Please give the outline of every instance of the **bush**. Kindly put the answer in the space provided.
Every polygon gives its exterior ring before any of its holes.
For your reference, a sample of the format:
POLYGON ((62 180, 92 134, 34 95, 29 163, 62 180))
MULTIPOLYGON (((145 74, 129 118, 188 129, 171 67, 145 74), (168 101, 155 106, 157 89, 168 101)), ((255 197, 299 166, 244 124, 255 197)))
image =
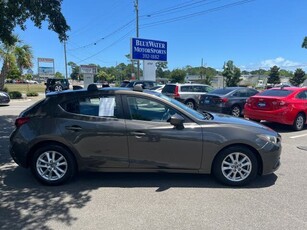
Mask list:
POLYGON ((6 87, 4 87, 3 90, 4 92, 8 92, 8 88, 6 87))
POLYGON ((38 93, 36 92, 28 92, 26 95, 29 97, 33 97, 38 96, 38 93))
POLYGON ((13 91, 8 93, 11 99, 21 99, 22 97, 22 96, 21 92, 17 91, 13 91))

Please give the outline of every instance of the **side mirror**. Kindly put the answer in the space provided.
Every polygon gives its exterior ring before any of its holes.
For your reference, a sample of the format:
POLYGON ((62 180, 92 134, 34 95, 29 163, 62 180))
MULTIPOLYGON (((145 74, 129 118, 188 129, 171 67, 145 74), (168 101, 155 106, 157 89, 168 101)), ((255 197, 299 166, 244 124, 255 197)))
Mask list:
POLYGON ((171 124, 176 127, 179 128, 183 128, 183 126, 184 118, 180 115, 176 113, 177 114, 173 114, 175 115, 171 116, 170 120, 170 124, 171 124))

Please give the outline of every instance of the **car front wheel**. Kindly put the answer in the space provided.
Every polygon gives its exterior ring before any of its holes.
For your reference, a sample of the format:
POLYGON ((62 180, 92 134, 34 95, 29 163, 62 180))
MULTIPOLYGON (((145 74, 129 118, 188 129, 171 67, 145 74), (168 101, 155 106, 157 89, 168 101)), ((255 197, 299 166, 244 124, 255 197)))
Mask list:
POLYGON ((214 162, 213 169, 213 173, 217 179, 219 181, 224 184, 232 186, 240 186, 248 184, 250 182, 257 176, 258 166, 257 158, 251 150, 243 146, 232 146, 220 152, 214 162))
POLYGON ((70 152, 61 146, 57 145, 51 145, 44 147, 40 148, 34 153, 31 164, 31 168, 32 172, 37 179, 42 183, 48 185, 58 185, 68 181, 75 175, 76 170, 76 166, 75 161, 70 152))

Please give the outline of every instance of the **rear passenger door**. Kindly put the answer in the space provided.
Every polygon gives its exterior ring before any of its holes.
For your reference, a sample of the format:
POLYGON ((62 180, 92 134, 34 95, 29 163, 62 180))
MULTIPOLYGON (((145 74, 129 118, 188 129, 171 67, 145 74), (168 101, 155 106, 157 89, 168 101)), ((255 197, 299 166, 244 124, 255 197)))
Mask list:
POLYGON ((128 167, 128 150, 126 134, 125 121, 123 117, 121 98, 117 95, 103 94, 102 93, 89 96, 81 96, 67 101, 60 106, 63 108, 63 113, 61 117, 58 121, 58 126, 60 127, 62 134, 78 152, 80 156, 91 168, 128 167))

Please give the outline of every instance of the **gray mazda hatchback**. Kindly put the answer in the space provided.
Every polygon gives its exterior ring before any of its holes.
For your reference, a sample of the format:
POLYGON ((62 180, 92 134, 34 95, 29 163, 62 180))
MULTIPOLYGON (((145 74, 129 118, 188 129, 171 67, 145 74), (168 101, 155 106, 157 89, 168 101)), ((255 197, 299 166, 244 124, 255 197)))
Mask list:
POLYGON ((258 175, 272 174, 280 166, 281 142, 280 135, 271 129, 260 124, 239 118, 221 114, 199 113, 176 100, 154 91, 144 90, 137 84, 133 89, 108 87, 97 89, 97 85, 90 85, 87 89, 62 91, 47 94, 45 99, 38 102, 21 113, 14 123, 16 127, 10 137, 10 153, 15 162, 22 167, 29 167, 37 179, 41 182, 48 185, 58 185, 69 181, 75 175, 78 170, 87 170, 109 172, 164 172, 213 174, 221 183, 232 186, 240 186, 249 183, 258 175))

